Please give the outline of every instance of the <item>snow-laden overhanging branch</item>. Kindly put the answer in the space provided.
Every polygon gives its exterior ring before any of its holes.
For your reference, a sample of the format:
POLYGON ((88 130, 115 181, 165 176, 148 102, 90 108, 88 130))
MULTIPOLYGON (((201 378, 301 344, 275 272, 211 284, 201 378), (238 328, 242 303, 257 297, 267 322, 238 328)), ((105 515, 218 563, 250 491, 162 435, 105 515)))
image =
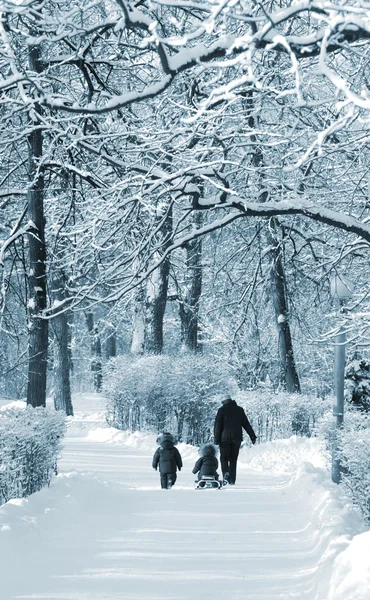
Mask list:
POLYGON ((183 247, 190 241, 209 234, 227 226, 241 218, 301 215, 325 224, 359 236, 370 244, 370 226, 348 215, 342 215, 328 209, 300 200, 296 202, 285 201, 260 203, 250 202, 240 199, 235 199, 232 203, 221 205, 222 209, 227 208, 231 209, 229 213, 198 229, 195 229, 173 241, 161 255, 159 259, 155 260, 147 270, 139 276, 135 275, 127 284, 118 291, 108 295, 103 301, 108 302, 116 302, 146 281, 149 276, 176 250, 183 247))
MULTIPOLYGON (((313 220, 355 235, 370 243, 370 226, 367 218, 362 221, 354 215, 335 210, 319 203, 308 201, 304 194, 298 194, 293 198, 280 201, 266 201, 263 193, 260 201, 252 202, 235 194, 226 194, 227 201, 219 200, 228 191, 224 189, 218 197, 214 196, 197 201, 196 206, 199 210, 222 211, 238 211, 231 216, 231 220, 242 217, 265 217, 297 215, 301 215, 313 220)), ((199 187, 191 183, 193 176, 200 176, 204 172, 212 173, 208 166, 194 168, 190 166, 174 173, 168 173, 162 169, 129 164, 113 156, 108 156, 104 151, 100 151, 87 142, 81 142, 80 146, 88 151, 98 155, 109 164, 122 168, 141 171, 146 178, 147 185, 151 186, 153 181, 158 188, 165 184, 171 183, 170 189, 172 194, 178 193, 182 196, 192 196, 191 189, 199 191, 199 187)), ((197 230, 192 233, 193 238, 198 237, 224 226, 224 218, 197 230)), ((211 181, 215 186, 215 180, 213 176, 211 181)), ((155 189, 150 187, 151 192, 155 189)))
MULTIPOLYGON (((339 4, 325 0, 303 0, 282 8, 270 3, 238 2, 226 0, 209 3, 166 1, 151 2, 149 6, 123 0, 90 2, 85 0, 77 3, 72 2, 66 9, 50 2, 47 7, 37 1, 22 3, 3 2, 1 41, 10 67, 5 69, 0 87, 5 90, 18 88, 20 98, 26 103, 38 102, 51 109, 80 114, 107 113, 160 96, 170 87, 178 75, 196 68, 226 69, 232 66, 241 68, 245 74, 235 88, 247 84, 263 90, 273 65, 263 59, 264 55, 286 55, 296 76, 296 92, 299 103, 306 102, 300 93, 300 62, 310 59, 317 74, 325 77, 340 91, 344 100, 366 110, 370 109, 370 99, 366 88, 352 90, 351 81, 328 66, 327 54, 348 53, 353 46, 357 53, 365 52, 370 38, 370 7, 368 3, 339 4), (22 47, 38 46, 43 48, 43 75, 25 70, 18 54, 22 47), (80 77, 83 86, 88 87, 88 93, 77 93, 73 86, 63 84, 58 69, 72 68, 68 79, 80 77), (140 77, 127 86, 121 71, 129 67, 133 74, 142 58, 147 66, 140 67, 140 77), (103 65, 109 69, 109 76, 101 75, 100 69, 103 65), (56 72, 58 84, 53 83, 56 72)), ((212 94, 212 86, 208 86, 207 93, 212 94)), ((288 92, 282 88, 275 93, 288 92)))
MULTIPOLYGON (((143 263, 138 260, 138 251, 133 252, 131 261, 127 260, 124 270, 126 274, 122 283, 113 286, 113 290, 104 296, 96 293, 100 283, 97 280, 86 286, 81 286, 65 300, 45 310, 44 318, 50 319, 67 310, 81 306, 81 311, 86 302, 90 304, 109 303, 117 302, 130 295, 133 290, 144 284, 169 256, 177 250, 184 247, 191 241, 226 227, 238 220, 258 217, 267 218, 275 216, 290 216, 299 215, 338 229, 344 232, 358 236, 370 244, 370 226, 354 217, 334 211, 299 198, 293 201, 269 202, 249 202, 241 198, 234 197, 232 200, 209 208, 212 212, 222 211, 223 216, 217 216, 214 220, 199 228, 194 228, 174 237, 165 249, 153 246, 153 236, 141 240, 140 253, 145 256, 144 263, 148 262, 149 266, 142 268, 143 263), (135 268, 135 264, 141 265, 139 270, 135 268)), ((116 277, 117 263, 112 270, 112 276, 116 277)), ((105 274, 109 277, 109 265, 105 274)))
POLYGON ((301 199, 293 201, 286 200, 278 202, 272 202, 260 203, 250 202, 240 199, 236 199, 229 204, 240 210, 246 216, 257 217, 255 216, 266 217, 292 215, 301 215, 325 224, 358 236, 370 243, 370 226, 356 218, 301 199))

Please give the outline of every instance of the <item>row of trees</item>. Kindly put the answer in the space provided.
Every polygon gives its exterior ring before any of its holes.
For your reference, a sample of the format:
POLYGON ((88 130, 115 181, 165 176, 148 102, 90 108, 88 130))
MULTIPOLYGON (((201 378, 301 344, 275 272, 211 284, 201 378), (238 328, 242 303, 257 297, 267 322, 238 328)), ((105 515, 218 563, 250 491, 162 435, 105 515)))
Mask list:
POLYGON ((327 316, 332 310, 327 283, 334 272, 352 271, 358 283, 354 304, 362 314, 348 313, 345 319, 353 338, 366 344, 368 318, 366 261, 370 237, 368 188, 367 79, 363 75, 368 53, 368 13, 361 3, 345 7, 326 2, 273 3, 127 2, 123 0, 26 2, 3 1, 1 22, 0 109, 1 142, 0 234, 2 368, 4 373, 22 371, 28 354, 27 401, 32 406, 45 405, 47 369, 53 342, 56 406, 72 413, 70 385, 71 346, 89 347, 96 389, 101 387, 102 342, 109 356, 122 352, 161 354, 167 335, 167 348, 215 352, 233 365, 240 386, 247 387, 268 376, 289 391, 301 391, 301 378, 321 393, 327 384, 330 356, 326 346, 327 316), (307 351, 306 340, 322 343, 307 351))

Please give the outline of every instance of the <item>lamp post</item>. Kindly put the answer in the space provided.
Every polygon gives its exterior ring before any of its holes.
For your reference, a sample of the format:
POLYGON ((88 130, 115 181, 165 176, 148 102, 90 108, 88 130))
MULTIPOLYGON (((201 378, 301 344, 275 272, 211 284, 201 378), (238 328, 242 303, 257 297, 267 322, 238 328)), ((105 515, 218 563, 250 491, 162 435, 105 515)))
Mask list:
MULTIPOLYGON (((333 413, 336 418, 336 429, 342 427, 344 416, 344 387, 345 365, 345 354, 346 334, 344 329, 341 326, 335 338, 335 373, 334 377, 335 383, 336 405, 333 413)), ((352 296, 354 285, 349 279, 341 275, 336 275, 331 282, 331 294, 334 299, 339 301, 340 312, 347 312, 343 303, 352 296)), ((341 472, 339 455, 338 450, 338 434, 335 435, 332 459, 332 481, 339 484, 341 477, 341 472)))

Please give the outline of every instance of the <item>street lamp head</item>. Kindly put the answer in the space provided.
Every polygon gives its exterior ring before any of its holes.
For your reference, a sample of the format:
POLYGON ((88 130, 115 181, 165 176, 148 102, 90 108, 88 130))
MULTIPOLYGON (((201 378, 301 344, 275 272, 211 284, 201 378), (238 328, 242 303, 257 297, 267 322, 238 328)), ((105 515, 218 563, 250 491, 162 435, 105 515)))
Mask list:
POLYGON ((354 287, 354 283, 346 277, 342 275, 335 275, 331 281, 331 294, 334 299, 339 299, 340 302, 350 299, 353 293, 354 287))

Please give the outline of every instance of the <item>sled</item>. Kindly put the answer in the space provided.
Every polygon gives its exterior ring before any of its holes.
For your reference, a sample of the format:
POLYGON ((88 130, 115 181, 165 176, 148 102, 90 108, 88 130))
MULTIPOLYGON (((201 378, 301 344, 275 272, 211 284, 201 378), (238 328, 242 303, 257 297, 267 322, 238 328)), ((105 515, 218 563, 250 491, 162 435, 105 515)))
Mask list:
POLYGON ((195 489, 221 489, 222 485, 221 481, 216 479, 212 476, 202 476, 202 478, 198 481, 196 483, 195 489))

